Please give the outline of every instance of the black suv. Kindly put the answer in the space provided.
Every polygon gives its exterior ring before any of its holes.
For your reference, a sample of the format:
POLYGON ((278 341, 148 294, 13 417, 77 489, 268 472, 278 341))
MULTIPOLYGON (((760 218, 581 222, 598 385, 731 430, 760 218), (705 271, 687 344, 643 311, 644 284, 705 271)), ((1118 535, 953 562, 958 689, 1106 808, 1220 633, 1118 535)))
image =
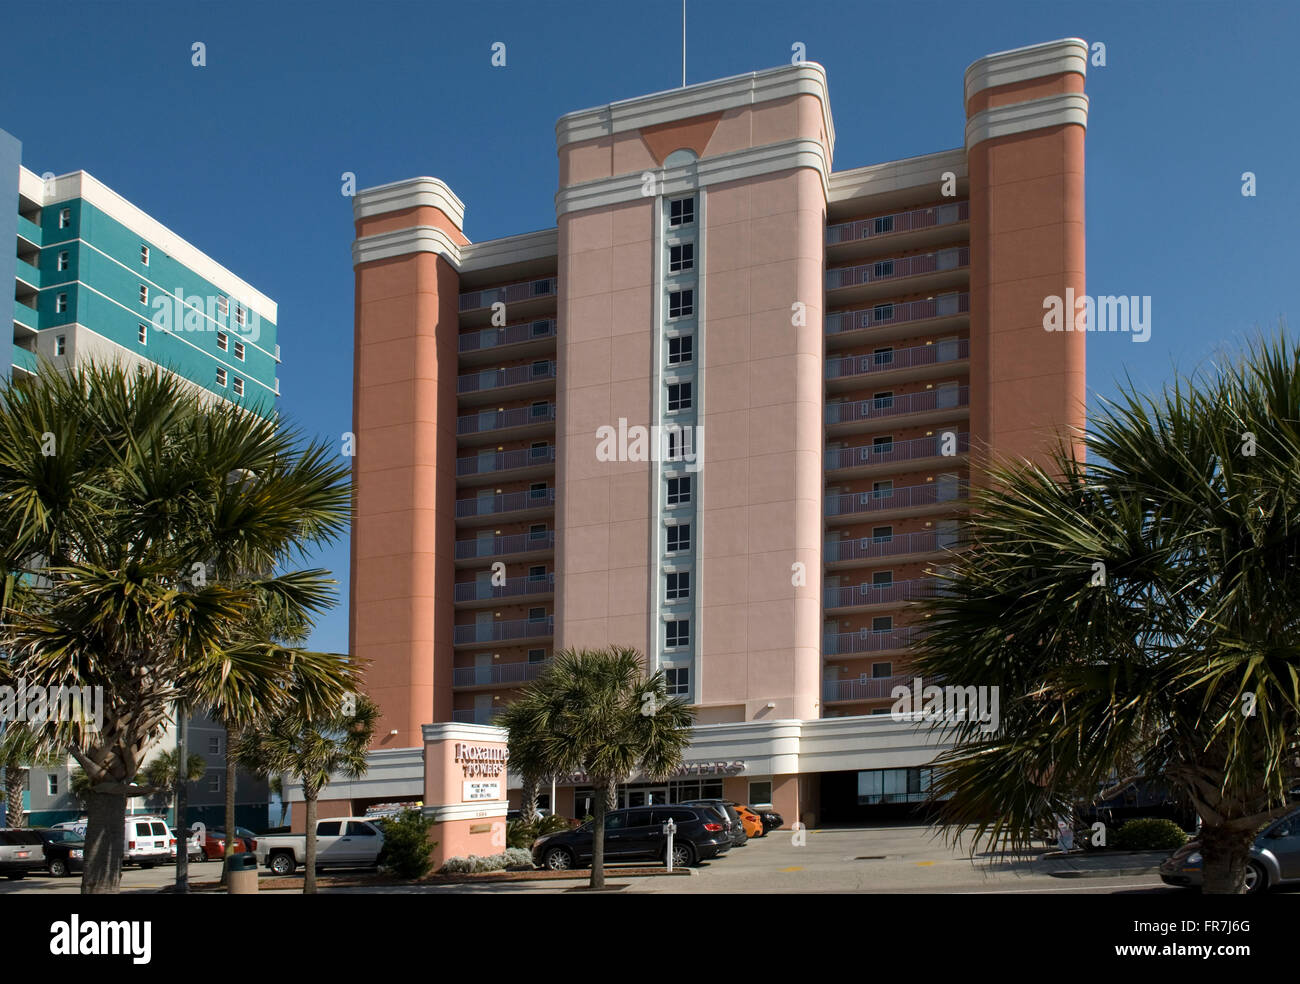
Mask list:
MULTIPOLYGON (((657 805, 609 811, 605 818, 604 849, 606 861, 665 860, 667 838, 662 827, 671 818, 675 824, 673 858, 674 867, 686 867, 725 853, 730 847, 728 834, 720 820, 709 811, 702 808, 679 805, 657 805)), ((588 866, 591 862, 593 846, 593 822, 588 822, 575 829, 544 835, 534 842, 532 849, 534 864, 550 870, 564 870, 588 866)))
POLYGON ((702 799, 687 801, 686 805, 699 808, 712 809, 719 815, 725 818, 729 825, 729 831, 731 839, 731 846, 738 847, 745 846, 748 840, 743 821, 738 812, 731 806, 729 802, 721 799, 702 799))

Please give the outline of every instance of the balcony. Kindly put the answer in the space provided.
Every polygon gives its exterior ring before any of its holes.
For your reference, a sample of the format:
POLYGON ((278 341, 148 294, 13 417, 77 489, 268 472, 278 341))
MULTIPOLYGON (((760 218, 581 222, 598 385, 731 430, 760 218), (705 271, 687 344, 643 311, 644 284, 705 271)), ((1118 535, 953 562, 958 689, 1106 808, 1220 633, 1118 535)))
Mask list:
POLYGON ((550 660, 539 661, 503 663, 481 667, 462 667, 453 669, 453 686, 458 688, 500 685, 519 684, 535 680, 552 664, 550 660))
POLYGON ((455 560, 464 566, 469 562, 491 559, 521 558, 546 554, 554 551, 555 535, 554 530, 460 540, 455 543, 455 560))
POLYGON ((961 464, 969 451, 969 433, 949 432, 903 441, 825 450, 824 471, 835 474, 836 479, 898 471, 897 465, 907 463, 921 467, 925 465, 961 464), (950 441, 951 453, 944 453, 950 441))
POLYGON ((960 328, 968 322, 970 305, 968 292, 952 292, 925 299, 897 303, 885 302, 863 309, 827 313, 824 321, 827 347, 842 348, 850 345, 881 342, 920 334, 960 328))
POLYGON ((911 627, 902 627, 883 631, 874 631, 865 627, 856 632, 828 633, 823 636, 823 656, 836 656, 890 652, 909 649, 919 638, 918 631, 911 627))
POLYGON ((42 246, 42 234, 40 226, 19 214, 17 221, 17 234, 33 246, 38 247, 42 246))
POLYGON ((523 356, 554 351, 558 324, 554 318, 544 318, 498 327, 492 327, 459 335, 458 346, 461 364, 481 363, 506 356, 523 356))
POLYGON ((15 300, 14 305, 15 338, 25 335, 34 337, 39 328, 39 318, 36 310, 19 301, 15 300))
POLYGON ((861 253, 874 245, 886 249, 913 248, 934 244, 952 236, 954 226, 969 221, 969 201, 949 203, 834 224, 827 227, 825 241, 827 251, 836 255, 852 252, 861 253))
POLYGON ((882 429, 904 418, 912 425, 969 417, 969 386, 944 387, 908 394, 837 403, 828 403, 825 407, 825 420, 829 433, 865 432, 882 429))
POLYGON ((462 292, 459 297, 460 322, 463 327, 475 324, 482 324, 490 319, 494 304, 505 304, 509 317, 522 321, 553 312, 557 290, 557 280, 553 275, 502 286, 462 292))
POLYGON ((824 680, 822 698, 824 703, 891 699, 893 688, 901 686, 912 688, 913 678, 899 675, 882 678, 871 678, 851 680, 824 680))
POLYGON ((825 611, 841 610, 848 611, 888 605, 897 605, 918 600, 934 597, 938 589, 944 582, 938 577, 926 577, 881 584, 864 583, 844 586, 825 586, 823 590, 823 607, 825 611))
POLYGON ((524 478, 553 472, 556 458, 556 447, 548 444, 544 446, 496 452, 484 451, 476 455, 458 458, 456 464, 456 477, 468 483, 493 481, 509 472, 513 478, 524 478))
POLYGON ((544 618, 493 622, 492 623, 460 625, 454 626, 454 645, 462 646, 492 643, 533 640, 550 638, 553 634, 554 617, 549 615, 544 618))
POLYGON ((824 514, 827 522, 851 521, 860 516, 869 515, 875 517, 888 513, 901 515, 916 514, 947 510, 954 504, 969 497, 969 484, 954 477, 922 485, 829 495, 825 499, 824 514))
POLYGON ((16 259, 15 264, 16 279, 24 284, 32 290, 39 290, 42 282, 41 274, 38 268, 20 259, 16 259))
POLYGON ((463 443, 472 443, 479 439, 487 441, 496 440, 504 435, 521 437, 533 434, 545 434, 554 432, 555 408, 554 403, 541 403, 531 406, 500 410, 486 410, 457 417, 457 437, 463 443))
POLYGON ((950 531, 922 531, 886 537, 867 537, 826 540, 823 547, 823 562, 829 566, 842 567, 885 561, 895 563, 905 559, 917 560, 927 557, 941 558, 961 546, 958 534, 950 531))
POLYGON ((864 355, 830 358, 826 361, 825 370, 828 391, 841 391, 869 383, 876 384, 897 378, 922 379, 953 374, 953 363, 970 359, 970 344, 968 339, 947 339, 936 343, 899 349, 885 349, 864 355))
POLYGON ((539 360, 528 365, 489 369, 458 376, 457 391, 465 403, 473 403, 476 396, 481 396, 484 402, 506 397, 517 398, 545 393, 554 393, 554 382, 556 378, 556 363, 551 360, 539 360))
POLYGON ((485 519, 491 521, 501 518, 525 519, 552 514, 555 502, 555 488, 548 488, 508 493, 482 495, 456 501, 455 515, 457 520, 485 519))
POLYGON ((466 582, 456 583, 454 591, 454 602, 472 606, 478 602, 487 603, 518 598, 540 598, 554 595, 554 573, 548 573, 539 577, 530 576, 510 578, 500 585, 494 585, 490 583, 466 582))
POLYGON ((35 376, 38 372, 37 358, 35 354, 15 344, 12 348, 12 368, 17 372, 23 372, 35 376))
POLYGON ((504 709, 504 708, 453 710, 452 720, 456 723, 491 725, 504 709))
POLYGON ((848 267, 833 268, 826 271, 826 291, 835 293, 833 304, 882 297, 905 290, 918 292, 965 285, 968 279, 969 247, 948 248, 928 253, 884 259, 848 267), (906 281, 904 288, 896 285, 906 281))

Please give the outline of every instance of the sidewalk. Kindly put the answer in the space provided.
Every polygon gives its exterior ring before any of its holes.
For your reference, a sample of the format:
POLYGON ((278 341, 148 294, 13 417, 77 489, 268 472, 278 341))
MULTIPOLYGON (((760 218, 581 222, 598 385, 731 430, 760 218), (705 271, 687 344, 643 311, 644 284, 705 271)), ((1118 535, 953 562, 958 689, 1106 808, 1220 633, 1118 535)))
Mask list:
POLYGON ((1037 872, 1059 878, 1116 877, 1145 875, 1156 872, 1159 866, 1172 852, 1167 851, 1077 853, 1062 855, 1044 854, 1032 864, 1037 872))

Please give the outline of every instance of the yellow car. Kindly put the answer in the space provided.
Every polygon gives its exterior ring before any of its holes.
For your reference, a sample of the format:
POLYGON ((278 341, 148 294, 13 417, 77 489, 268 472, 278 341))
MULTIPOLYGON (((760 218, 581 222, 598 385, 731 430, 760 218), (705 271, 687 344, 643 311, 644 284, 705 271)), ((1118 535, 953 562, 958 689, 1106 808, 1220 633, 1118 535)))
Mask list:
POLYGON ((746 806, 735 803, 731 803, 732 808, 736 810, 741 817, 747 837, 758 838, 765 836, 767 832, 761 818, 746 806))

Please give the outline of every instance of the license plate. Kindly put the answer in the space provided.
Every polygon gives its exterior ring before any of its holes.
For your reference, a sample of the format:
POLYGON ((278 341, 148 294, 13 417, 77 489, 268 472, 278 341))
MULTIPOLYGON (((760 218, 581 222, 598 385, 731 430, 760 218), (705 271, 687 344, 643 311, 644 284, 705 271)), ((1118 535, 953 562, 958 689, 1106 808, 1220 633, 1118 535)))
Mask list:
POLYGON ((20 859, 24 859, 30 857, 30 851, 19 851, 16 856, 20 859))

